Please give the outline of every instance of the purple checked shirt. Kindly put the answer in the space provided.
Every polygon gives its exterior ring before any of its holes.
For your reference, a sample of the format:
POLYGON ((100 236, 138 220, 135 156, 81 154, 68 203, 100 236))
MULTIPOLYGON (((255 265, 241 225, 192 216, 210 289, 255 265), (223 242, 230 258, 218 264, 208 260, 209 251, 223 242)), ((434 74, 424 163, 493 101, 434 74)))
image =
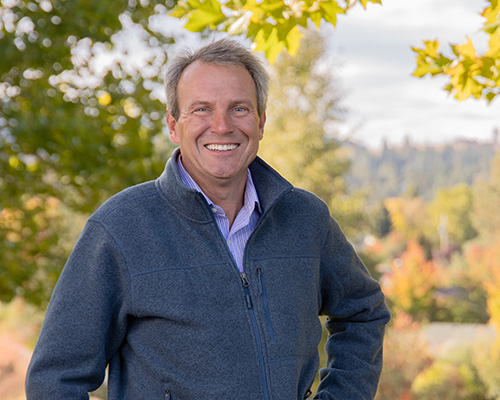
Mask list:
POLYGON ((185 185, 191 189, 196 190, 202 194, 210 206, 215 218, 217 224, 225 240, 240 271, 243 272, 243 258, 245 246, 248 239, 256 226, 261 214, 261 209, 256 190, 252 180, 251 173, 247 169, 247 178, 244 195, 244 204, 235 219, 230 230, 229 225, 229 220, 226 216, 222 208, 212 202, 205 194, 194 180, 185 169, 179 156, 177 160, 177 166, 182 180, 185 185))

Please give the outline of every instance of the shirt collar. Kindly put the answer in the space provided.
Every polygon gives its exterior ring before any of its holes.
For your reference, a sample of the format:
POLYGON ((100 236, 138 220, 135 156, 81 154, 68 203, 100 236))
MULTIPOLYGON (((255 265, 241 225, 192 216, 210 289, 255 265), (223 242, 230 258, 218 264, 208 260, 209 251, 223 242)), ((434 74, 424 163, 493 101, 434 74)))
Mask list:
MULTIPOLYGON (((244 203, 243 208, 251 212, 256 207, 260 214, 262 212, 256 189, 249 169, 247 169, 247 178, 245 187, 244 198, 244 203)), ((177 159, 177 166, 180 175, 183 182, 188 188, 193 189, 197 191, 202 194, 207 202, 211 207, 216 205, 210 199, 202 190, 193 178, 189 174, 183 165, 180 155, 177 159)))

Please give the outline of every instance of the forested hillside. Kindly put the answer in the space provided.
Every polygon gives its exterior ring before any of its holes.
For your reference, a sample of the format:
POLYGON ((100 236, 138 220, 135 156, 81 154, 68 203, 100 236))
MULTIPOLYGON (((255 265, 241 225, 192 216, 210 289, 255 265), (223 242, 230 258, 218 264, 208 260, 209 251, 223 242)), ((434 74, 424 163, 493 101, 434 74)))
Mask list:
POLYGON ((347 144, 351 155, 352 164, 349 172, 345 177, 350 191, 361 189, 365 191, 371 202, 405 194, 417 195, 428 201, 432 199, 438 188, 450 187, 460 183, 472 184, 477 178, 487 178, 492 158, 499 147, 498 143, 494 140, 490 142, 481 142, 473 140, 459 140, 445 145, 427 146, 414 145, 410 143, 397 147, 384 146, 382 150, 373 150, 360 145, 351 143, 347 144))

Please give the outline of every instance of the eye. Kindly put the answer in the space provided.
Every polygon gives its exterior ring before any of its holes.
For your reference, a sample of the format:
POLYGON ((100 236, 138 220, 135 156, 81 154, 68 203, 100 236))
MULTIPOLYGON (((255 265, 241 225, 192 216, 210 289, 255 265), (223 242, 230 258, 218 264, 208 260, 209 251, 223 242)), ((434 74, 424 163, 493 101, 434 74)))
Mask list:
POLYGON ((237 112, 241 113, 242 112, 248 112, 248 108, 243 106, 236 106, 235 108, 234 106, 234 111, 237 112))

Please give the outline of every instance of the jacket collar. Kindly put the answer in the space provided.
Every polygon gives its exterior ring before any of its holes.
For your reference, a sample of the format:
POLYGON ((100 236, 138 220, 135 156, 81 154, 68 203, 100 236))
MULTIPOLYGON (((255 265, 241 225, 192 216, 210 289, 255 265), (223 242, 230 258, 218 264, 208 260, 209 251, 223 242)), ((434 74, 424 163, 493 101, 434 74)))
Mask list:
MULTIPOLYGON (((213 218, 205 200, 202 194, 193 189, 189 188, 183 183, 176 164, 177 157, 180 153, 180 149, 176 148, 167 162, 165 169, 156 182, 157 187, 169 203, 187 218, 204 223, 212 222, 213 218)), ((292 185, 260 158, 256 157, 249 167, 264 215, 270 209, 279 198, 293 189, 292 185)))

